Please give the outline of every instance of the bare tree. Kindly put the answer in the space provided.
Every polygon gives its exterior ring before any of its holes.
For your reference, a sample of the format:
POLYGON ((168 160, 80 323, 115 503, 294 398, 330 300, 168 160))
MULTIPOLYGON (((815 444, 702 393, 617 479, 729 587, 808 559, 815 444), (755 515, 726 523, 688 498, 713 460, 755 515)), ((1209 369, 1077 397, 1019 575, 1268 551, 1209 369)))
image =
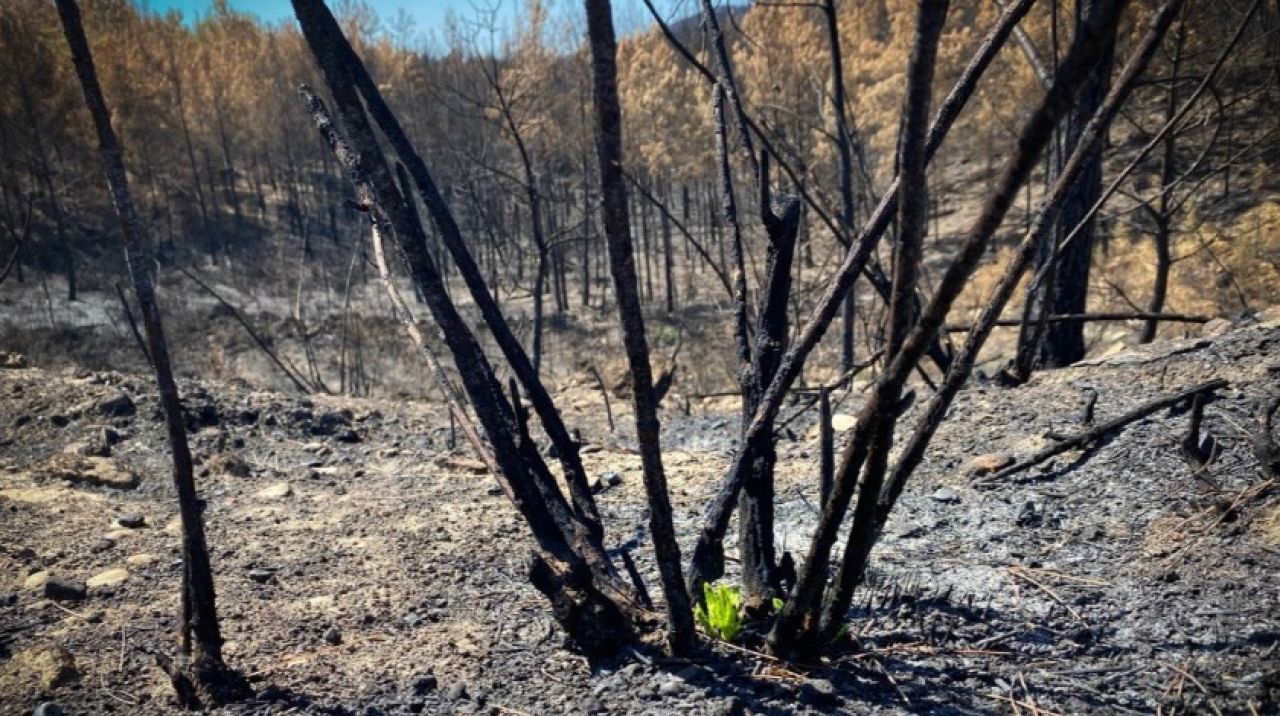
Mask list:
POLYGON ((617 91, 617 48, 609 0, 585 0, 592 65, 596 142, 603 203, 603 222, 626 351, 631 374, 637 436, 640 449, 650 516, 650 525, 665 598, 669 625, 667 640, 673 651, 682 652, 692 646, 693 628, 689 596, 685 589, 678 546, 675 540, 671 509, 661 454, 657 407, 631 242, 627 198, 622 170, 622 139, 621 112, 617 91))
POLYGON ((1015 152, 1008 160, 994 191, 988 198, 916 324, 904 338, 874 386, 858 416, 836 472, 835 483, 793 589, 769 637, 770 648, 780 654, 810 653, 829 642, 837 631, 850 603, 854 587, 861 581, 876 535, 877 508, 887 468, 885 434, 897 420, 897 401, 906 380, 961 291, 1044 148, 1060 118, 1068 112, 1078 92, 1103 55, 1125 2, 1099 2, 1082 24, 1049 92, 1021 128, 1015 152), (828 566, 841 523, 856 491, 858 499, 847 541, 833 585, 827 589, 828 566))
MULTIPOLYGON (((900 181, 895 180, 851 245, 841 265, 824 290, 813 311, 782 358, 778 368, 743 431, 743 446, 771 431, 770 426, 791 386, 799 376, 806 361, 820 341, 887 228, 896 210, 900 181)), ((689 578, 693 594, 697 596, 703 583, 718 578, 724 570, 723 541, 732 513, 748 474, 749 452, 741 449, 735 456, 720 489, 706 511, 692 557, 689 578)), ((978 82, 1031 4, 1031 0, 1019 0, 1006 10, 984 40, 939 108, 930 127, 925 150, 927 158, 934 155, 977 86, 978 82)), ((684 50, 666 30, 675 47, 684 50)), ((692 63, 697 59, 687 55, 692 63)))
POLYGON ((122 233, 127 262, 141 313, 169 439, 182 528, 182 611, 180 621, 181 652, 177 660, 156 655, 168 672, 183 706, 190 708, 215 707, 248 696, 248 683, 224 663, 221 650, 223 641, 218 624, 213 575, 193 475, 192 459, 187 440, 184 416, 171 365, 156 294, 153 270, 155 259, 152 241, 135 208, 123 162, 123 151, 111 123, 111 115, 102 92, 76 0, 57 0, 57 7, 77 75, 98 136, 100 157, 122 233))

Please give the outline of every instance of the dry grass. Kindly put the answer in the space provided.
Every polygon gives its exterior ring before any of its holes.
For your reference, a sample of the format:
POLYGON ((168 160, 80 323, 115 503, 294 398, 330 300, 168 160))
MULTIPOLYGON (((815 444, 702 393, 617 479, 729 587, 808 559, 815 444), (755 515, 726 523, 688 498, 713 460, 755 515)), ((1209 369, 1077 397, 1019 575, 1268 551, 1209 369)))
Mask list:
MULTIPOLYGON (((1224 225, 1192 215, 1186 216, 1175 232, 1165 312, 1234 318, 1247 311, 1260 311, 1272 305, 1280 293, 1280 201, 1267 201, 1240 213, 1224 225)), ((1119 227, 1111 240, 1097 244, 1090 280, 1089 312, 1146 311, 1154 282, 1156 254, 1151 236, 1136 232, 1126 226, 1119 227)), ((989 264, 981 267, 957 302, 950 321, 965 324, 985 305, 1014 250, 1005 246, 989 264)), ((1096 355, 1132 343, 1139 323, 1135 322, 1096 324, 1086 326, 1087 341, 1096 355)), ((997 328, 982 355, 983 361, 993 361, 1012 354, 1017 329, 997 328)), ((1160 326, 1160 338, 1176 338, 1198 331, 1196 324, 1168 323, 1160 326)), ((1024 278, 1003 314, 1007 317, 1020 316, 1027 282, 1024 278)))

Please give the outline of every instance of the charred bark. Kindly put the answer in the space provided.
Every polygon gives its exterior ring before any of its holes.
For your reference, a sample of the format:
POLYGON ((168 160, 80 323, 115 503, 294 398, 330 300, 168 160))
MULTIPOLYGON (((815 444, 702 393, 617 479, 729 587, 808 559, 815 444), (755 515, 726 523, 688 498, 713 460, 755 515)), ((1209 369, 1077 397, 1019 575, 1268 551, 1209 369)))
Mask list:
MULTIPOLYGON (((775 374, 786 346, 788 323, 786 313, 792 285, 791 271, 801 214, 801 202, 793 196, 782 196, 775 202, 771 195, 769 172, 769 153, 761 156, 760 195, 760 213, 769 243, 766 260, 766 276, 761 307, 757 319, 743 416, 749 418, 775 374)), ((774 543, 774 470, 777 459, 771 419, 767 426, 741 448, 748 453, 749 472, 739 499, 740 559, 742 564, 744 601, 748 610, 768 611, 772 598, 779 596, 781 589, 776 572, 776 557, 774 543)))
POLYGON ((411 176, 441 238, 498 346, 529 397, 547 435, 555 447, 565 474, 575 518, 586 524, 598 544, 603 538, 603 531, 576 443, 572 438, 549 394, 541 382, 531 360, 511 330, 463 238, 460 227, 426 164, 416 150, 327 7, 316 0, 299 0, 294 7, 307 14, 311 34, 326 44, 326 52, 333 54, 331 61, 346 67, 341 80, 352 85, 364 101, 367 111, 411 176))
POLYGON ((182 652, 176 660, 162 659, 185 708, 211 708, 249 696, 249 686, 242 676, 228 668, 222 659, 222 638, 218 622, 213 575, 193 475, 192 459, 187 439, 184 415, 173 373, 155 289, 153 244, 138 214, 129 186, 121 146, 114 129, 75 0, 57 0, 58 12, 87 107, 96 130, 102 164, 123 237, 127 263, 140 309, 173 459, 173 478, 178 497, 182 536, 183 571, 180 630, 182 652))
MULTIPOLYGON (((743 445, 765 430, 767 422, 774 418, 792 384, 799 375, 807 358, 820 341, 887 228, 896 209, 899 181, 894 181, 849 249, 838 271, 822 294, 812 316, 805 324, 782 359, 778 369, 744 431, 743 445)), ((706 511, 700 533, 692 555, 689 580, 693 594, 700 593, 702 583, 718 578, 723 572, 723 541, 733 509, 746 476, 747 451, 738 451, 716 496, 706 511)), ((940 107, 930 127, 926 148, 926 157, 933 156, 976 87, 977 83, 1008 38, 1010 31, 1029 9, 1032 0, 1019 0, 1010 6, 989 33, 940 107)))
POLYGON ((692 613, 682 574, 679 549, 675 540, 672 513, 661 456, 657 410, 641 305, 637 290, 636 272, 630 237, 627 199, 622 169, 622 135, 621 112, 617 89, 616 42, 609 0, 585 0, 591 57, 596 142, 603 202, 603 219, 624 341, 632 378, 637 437, 640 449, 650 516, 650 526, 665 598, 668 621, 668 644, 674 652, 684 652, 693 645, 692 613))
MULTIPOLYGON (((965 284, 1045 147, 1058 121, 1070 108, 1076 94, 1101 57, 1125 2, 1101 2, 1075 39, 1051 89, 1021 129, 1015 153, 1009 158, 993 193, 988 198, 916 326, 904 339, 901 349, 893 356, 858 416, 848 445, 842 454, 832 495, 826 506, 794 588, 769 637, 769 647, 777 653, 807 653, 824 643, 837 624, 831 618, 819 620, 828 562, 843 517, 860 483, 858 477, 873 447, 875 433, 882 420, 891 419, 902 386, 965 284)), ((844 556, 842 569, 850 577, 860 574, 869 546, 860 541, 852 544, 857 552, 844 556)), ((862 495, 871 505, 858 510, 864 520, 861 529, 866 530, 880 491, 867 489, 869 483, 862 483, 862 495)), ((851 596, 851 589, 839 589, 821 610, 830 617, 844 614, 837 597, 851 596)))
MULTIPOLYGON (((561 582, 582 598, 570 601, 580 610, 608 612, 630 610, 629 595, 617 584, 616 575, 595 533, 575 515, 536 452, 522 447, 515 409, 505 398, 493 370, 476 339, 445 290, 421 225, 415 222, 403 196, 398 189, 359 98, 351 75, 358 63, 342 49, 350 50, 340 33, 333 33, 332 17, 319 0, 294 0, 295 12, 335 100, 341 118, 351 138, 349 145, 332 123, 322 102, 305 85, 300 91, 317 128, 346 171, 376 229, 382 221, 398 242, 413 280, 422 293, 454 359, 464 387, 491 444, 499 470, 498 479, 532 531, 539 548, 535 558, 563 576, 561 582)), ((583 620, 567 618, 560 621, 572 642, 592 658, 605 655, 594 650, 608 644, 630 641, 637 618, 594 624, 592 633, 578 633, 583 620), (612 632, 614 639, 601 640, 599 631, 612 632)), ((552 604, 564 604, 555 596, 552 604)))

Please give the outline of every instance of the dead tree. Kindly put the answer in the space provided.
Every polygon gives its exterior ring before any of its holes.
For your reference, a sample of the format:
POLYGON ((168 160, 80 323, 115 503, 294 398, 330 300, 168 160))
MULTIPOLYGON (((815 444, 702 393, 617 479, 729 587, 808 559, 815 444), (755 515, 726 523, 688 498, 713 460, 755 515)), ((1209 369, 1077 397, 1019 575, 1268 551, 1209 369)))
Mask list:
POLYGON ((673 651, 684 651, 692 645, 693 635, 692 613, 684 582, 661 455, 658 417, 646 337, 631 245, 627 198, 622 170, 622 134, 621 111, 617 90, 617 48, 609 0, 585 0, 591 59, 597 157, 599 166, 603 205, 603 222, 624 340, 632 381, 637 436, 642 460, 645 486, 649 505, 650 525, 665 598, 669 625, 667 639, 673 651))
POLYGON ((307 14, 311 32, 333 57, 327 60, 347 68, 334 80, 352 85, 375 123, 411 177, 442 241, 495 341, 531 402, 564 470, 575 518, 587 524, 598 542, 603 536, 598 513, 581 460, 577 442, 572 438, 547 390, 540 380, 531 360, 507 322, 463 238, 461 228, 426 164, 414 148, 403 128, 326 6, 316 0, 300 0, 293 4, 307 14))
POLYGON ((610 652, 632 639, 631 621, 608 594, 614 576, 602 549, 598 549, 586 526, 574 518, 568 503, 539 457, 522 446, 516 412, 507 401, 483 350, 445 291, 421 226, 416 223, 395 183, 342 64, 327 50, 301 0, 296 0, 295 7, 352 140, 350 146, 333 124, 323 103, 307 86, 300 90, 315 124, 345 170, 369 216, 375 232, 394 236, 454 359, 464 387, 489 440, 498 469, 496 477, 529 526, 538 545, 528 568, 536 586, 548 596, 558 619, 573 642, 592 657, 610 652))
MULTIPOLYGON (((1177 134, 1170 131, 1163 140, 1160 161, 1160 191, 1154 207, 1150 201, 1142 205, 1154 222, 1155 228, 1153 238, 1156 251, 1155 274, 1148 309, 1149 313, 1158 314, 1163 311, 1171 262, 1171 237, 1175 212, 1172 185, 1177 173, 1177 134)), ((1183 59, 1186 35, 1185 17, 1179 26, 1170 58, 1170 78, 1165 99, 1165 123, 1173 119, 1178 105, 1179 74, 1183 59)), ((1157 321, 1149 320, 1144 323, 1139 336, 1139 343, 1149 343, 1154 339, 1159 325, 1157 321)))
POLYGON ((901 348, 891 357, 858 416, 837 470, 835 483, 793 589, 769 637, 769 647, 778 654, 808 654, 830 641, 848 609, 854 588, 860 581, 875 537, 874 527, 886 463, 874 460, 884 423, 896 421, 897 399, 906 380, 968 280, 1057 125, 1102 56, 1125 2, 1100 2, 1082 25, 1057 75, 1054 84, 1020 130, 1015 153, 1008 159, 992 194, 987 199, 915 327, 903 338, 901 348), (834 585, 827 590, 826 574, 840 526, 856 491, 859 499, 834 585))
MULTIPOLYGON (((929 114, 931 86, 936 63, 937 49, 948 8, 948 1, 920 4, 911 58, 908 65, 899 156, 898 240, 894 253, 892 294, 890 300, 885 356, 897 355, 918 316, 914 301, 928 219, 927 164, 925 145, 929 114)), ((879 492, 892 444, 898 404, 900 400, 904 381, 886 382, 884 391, 878 395, 890 412, 877 416, 870 442, 866 473, 861 488, 863 497, 879 492)), ((865 512, 875 508, 875 500, 858 499, 843 563, 836 574, 834 590, 829 593, 822 616, 825 623, 832 613, 842 616, 851 600, 853 587, 862 579, 857 563, 851 560, 870 536, 865 512)), ((835 476, 835 489, 824 507, 824 515, 840 493, 840 486, 849 482, 847 464, 835 476)), ((820 624, 816 632, 834 636, 835 626, 820 624)))
MULTIPOLYGON (((853 232, 855 217, 853 178, 853 161, 850 132, 846 115, 846 103, 843 70, 842 49, 835 5, 835 0, 822 0, 821 7, 826 27, 831 67, 832 95, 832 108, 836 121, 836 140, 840 186, 841 208, 840 218, 843 228, 849 232, 853 232)), ((855 361, 854 346, 855 296, 851 291, 846 297, 842 308, 841 345, 841 372, 847 372, 852 369, 855 361)))
MULTIPOLYGON (((839 269, 824 290, 810 318, 795 337, 743 431, 744 445, 766 432, 808 357, 820 341, 887 228, 896 209, 899 182, 896 178, 850 247, 839 269)), ((723 541, 734 508, 747 475, 749 453, 741 449, 735 456, 720 489, 706 511, 692 557, 689 577, 692 594, 699 594, 703 583, 718 578, 724 570, 723 541)), ((1012 29, 1028 10, 1032 0, 1018 0, 1007 9, 988 34, 940 107, 930 126, 925 150, 927 158, 933 156, 974 91, 979 80, 1007 40, 1012 29)), ((674 43, 674 36, 663 30, 674 43)), ((697 59, 687 55, 692 63, 697 59)))
POLYGON ((20 228, 16 227, 5 221, 5 230, 12 243, 12 249, 0 272, 0 285, 5 281, 14 267, 18 267, 19 282, 21 283, 20 255, 24 244, 30 234, 33 213, 32 208, 33 198, 29 194, 26 199, 20 228))
MULTIPOLYGON (((399 128, 333 18, 320 0, 293 0, 295 12, 332 95, 347 138, 334 126, 322 102, 305 86, 301 91, 314 122, 344 169, 377 232, 396 239, 414 283, 421 292, 453 358, 463 386, 490 443, 498 471, 495 475, 531 530, 538 546, 529 562, 530 581, 551 600, 553 612, 573 643, 591 658, 608 654, 635 638, 637 628, 650 623, 646 613, 620 579, 604 551, 598 523, 565 498, 540 455, 528 439, 526 414, 508 401, 481 346, 449 296, 427 244, 426 235, 396 183, 365 111, 366 105, 382 127, 399 128)), ((469 282, 481 280, 449 209, 431 183, 424 164, 403 135, 387 133, 391 144, 405 143, 396 149, 423 192, 438 224, 450 225, 461 252, 456 262, 469 282)), ((510 328, 502 321, 502 329, 510 336, 510 328)))
MULTIPOLYGON (((1056 323, 1045 326, 1038 316, 1084 313, 1095 230, 1095 219, 1084 216, 1101 193, 1101 175, 1102 145, 1092 149, 1061 210, 1060 225, 1055 233, 1059 239, 1069 231, 1079 234, 1072 245, 1063 249, 1061 255, 1034 292, 1028 292, 1024 314, 1027 320, 1019 335, 1019 352, 1035 354, 1046 367, 1062 367, 1078 361, 1084 356, 1083 323, 1056 323)), ((1071 152, 1078 143, 1085 125, 1101 102, 1108 89, 1114 45, 1108 47, 1102 62, 1097 66, 1068 118, 1064 134, 1064 152, 1071 152)), ((1077 33, 1094 0, 1077 3, 1075 24, 1077 33)), ((1046 240, 1038 255, 1038 262, 1044 266, 1055 253, 1053 244, 1046 240)))
MULTIPOLYGON (((1008 260, 992 295, 969 330, 969 335, 938 390, 926 406, 923 416, 903 449, 881 494, 876 529, 881 530, 906 483, 922 460, 926 449, 955 397, 970 375, 978 355, 993 328, 1002 324, 997 318, 1008 302, 1027 268, 1033 253, 1043 242, 1053 228, 1061 206, 1085 159, 1118 113, 1156 51, 1182 4, 1182 0, 1167 0, 1151 18, 1149 25, 1112 88, 1087 126, 1041 205, 1029 230, 1008 260)), ((1092 402, 1085 413, 1092 416, 1092 402)))
MULTIPOLYGON (((769 156, 766 152, 761 161, 759 209, 768 240, 765 283, 761 305, 758 313, 748 375, 744 381, 744 422, 755 410, 761 397, 774 377, 786 346, 788 325, 786 311, 791 289, 791 271, 801 212, 800 201, 793 196, 782 196, 775 202, 771 194, 769 171, 769 156)), ((744 444, 741 449, 750 455, 749 473, 739 501, 740 553, 743 576, 743 587, 748 609, 767 609, 772 599, 781 594, 774 544, 774 473, 777 460, 771 421, 750 444, 744 444)))
MULTIPOLYGON (((1041 265, 1028 283, 1028 296, 1037 291, 1044 282, 1051 280, 1055 265, 1083 232, 1087 222, 1091 221, 1122 184, 1141 164, 1144 160, 1186 117, 1199 99, 1209 88, 1243 36, 1261 5, 1261 0, 1254 0, 1244 14, 1234 33, 1222 47, 1213 64, 1178 110, 1136 154, 1132 160, 1117 174, 1088 210, 1060 242, 1051 256, 1041 265)), ((1029 378, 1039 352, 1040 341, 1044 334, 1048 314, 1042 312, 1034 327, 1041 337, 1019 343, 1018 355, 1003 372, 1011 382, 1020 383, 1029 378)))
MULTIPOLYGON (((788 327, 786 311, 791 292, 791 271, 801 215, 801 202, 793 196, 782 196, 774 207, 769 171, 771 153, 766 149, 756 155, 747 118, 742 108, 723 35, 709 0, 701 3, 704 30, 714 51, 716 84, 712 104, 723 215, 731 233, 734 268, 733 296, 737 369, 743 400, 742 404, 744 428, 776 372, 786 346, 788 327), (742 232, 732 178, 729 147, 730 135, 725 113, 725 103, 731 108, 739 144, 754 177, 759 195, 760 220, 768 240, 765 279, 752 342, 743 255, 742 232)), ((774 541, 774 469, 777 462, 771 418, 767 427, 741 446, 747 473, 739 500, 740 557, 743 575, 743 590, 748 614, 766 615, 774 598, 781 594, 774 541)), ((701 589, 694 583, 694 599, 701 599, 701 589)))
POLYGON ((154 276, 154 247, 133 202, 123 161, 123 151, 114 130, 75 0, 57 0, 58 11, 77 75, 98 137, 100 157, 122 233, 127 263, 141 312, 173 459, 175 487, 178 495, 182 535, 183 568, 180 631, 181 652, 176 660, 156 655, 172 680, 184 708, 214 707, 246 697, 249 692, 246 680, 224 664, 221 649, 223 641, 218 624, 213 577, 194 480, 182 406, 173 373, 156 295, 154 276))

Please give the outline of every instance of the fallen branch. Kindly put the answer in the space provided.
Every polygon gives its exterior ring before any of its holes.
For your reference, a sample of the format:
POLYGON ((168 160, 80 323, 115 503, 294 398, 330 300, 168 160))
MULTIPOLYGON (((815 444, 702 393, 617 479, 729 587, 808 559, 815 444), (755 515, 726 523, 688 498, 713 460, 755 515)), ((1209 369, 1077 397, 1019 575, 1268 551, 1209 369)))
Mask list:
POLYGON ((1173 395, 1160 398, 1146 403, 1123 415, 1084 432, 1064 439, 1039 451, 1030 457, 1016 463, 976 483, 978 485, 990 485, 1069 450, 1090 444, 1134 422, 1165 408, 1172 407, 1202 394, 1207 393, 1226 387, 1229 383, 1224 379, 1218 378, 1199 384, 1173 395))
MULTIPOLYGON (((265 341, 253 328, 238 309, 192 272, 181 266, 176 266, 178 271, 192 281, 231 313, 232 317, 244 328, 246 332, 262 352, 280 369, 299 391, 305 395, 315 391, 305 383, 297 369, 285 364, 279 356, 269 347, 265 341)), ((303 333, 305 341, 305 330, 303 333)))
MULTIPOLYGON (((1212 320, 1211 316, 1134 312, 1121 312, 1117 313, 1067 314, 1050 316, 1045 319, 1047 323, 1096 322, 1114 322, 1140 320, 1204 324, 1212 320)), ((971 331, 973 326, 969 324, 952 324, 944 327, 945 331, 954 333, 971 331)), ((995 327, 1017 327, 1021 325, 1021 319, 1003 319, 993 322, 995 327)))
POLYGON ((132 335, 141 353, 150 366, 154 366, 151 356, 146 343, 140 332, 137 324, 124 293, 119 282, 115 286, 116 292, 121 304, 124 316, 129 326, 132 335))

